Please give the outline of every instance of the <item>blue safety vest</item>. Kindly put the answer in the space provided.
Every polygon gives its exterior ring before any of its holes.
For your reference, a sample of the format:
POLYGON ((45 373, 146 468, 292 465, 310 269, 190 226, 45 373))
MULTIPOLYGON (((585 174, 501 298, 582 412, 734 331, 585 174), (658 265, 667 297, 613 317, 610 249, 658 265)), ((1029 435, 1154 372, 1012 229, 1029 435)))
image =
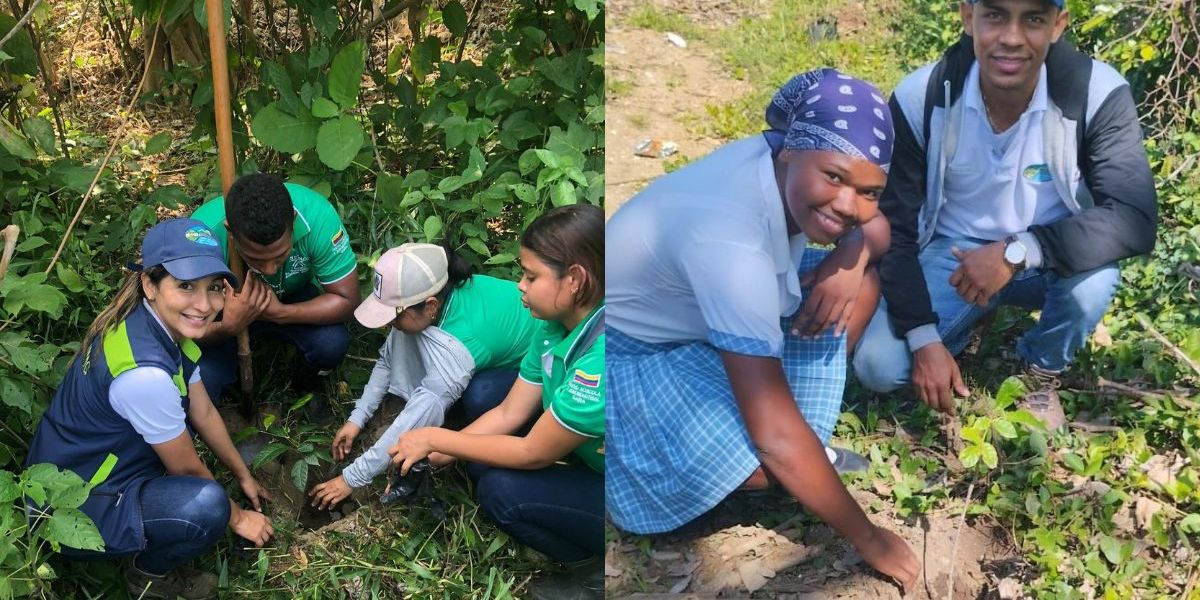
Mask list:
POLYGON ((41 421, 31 445, 26 464, 49 463, 74 472, 87 482, 95 474, 109 453, 116 455, 117 463, 108 478, 94 489, 80 509, 95 522, 105 543, 105 552, 111 554, 132 553, 146 548, 140 501, 141 486, 149 479, 165 475, 165 468, 153 449, 123 416, 114 411, 108 397, 109 387, 119 374, 137 367, 158 367, 171 374, 179 390, 179 397, 155 399, 164 402, 180 402, 185 414, 188 408, 187 383, 195 371, 201 354, 198 347, 191 339, 176 344, 143 303, 139 305, 126 319, 97 338, 90 349, 76 357, 41 421))

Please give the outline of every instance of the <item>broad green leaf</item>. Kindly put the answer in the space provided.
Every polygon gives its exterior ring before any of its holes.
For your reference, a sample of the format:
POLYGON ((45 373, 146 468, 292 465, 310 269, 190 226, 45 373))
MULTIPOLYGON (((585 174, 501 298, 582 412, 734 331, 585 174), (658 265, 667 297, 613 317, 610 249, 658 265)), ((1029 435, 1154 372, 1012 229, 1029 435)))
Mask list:
POLYGON ((337 116, 340 110, 337 104, 323 97, 317 97, 312 99, 312 113, 314 117, 325 119, 337 116))
POLYGON ((300 111, 301 118, 282 111, 274 101, 262 109, 253 119, 252 130, 256 138, 265 145, 279 151, 291 154, 299 153, 312 148, 317 142, 319 124, 305 109, 300 111))
POLYGON ((1110 536, 1105 535, 1101 538, 1099 546, 1104 557, 1114 566, 1119 564, 1122 559, 1122 550, 1123 544, 1118 540, 1110 536))
POLYGON ((552 203, 555 207, 573 204, 576 202, 574 185, 571 182, 564 179, 551 188, 551 199, 552 203))
MULTIPOLYGON (((4 44, 4 50, 12 58, 0 64, 0 68, 15 75, 37 75, 37 59, 28 30, 23 28, 4 44)), ((16 24, 17 18, 0 12, 0 38, 12 30, 16 24)), ((4 10, 8 10, 10 5, 5 5, 4 10)))
POLYGON ((438 183, 438 190, 443 193, 447 194, 455 191, 466 185, 479 181, 482 177, 484 168, 486 167, 486 161, 481 151, 476 147, 472 147, 470 153, 468 165, 461 175, 447 177, 438 183))
POLYGON ((319 44, 311 50, 308 56, 307 66, 311 69, 323 66, 329 61, 329 48, 323 44, 319 44))
POLYGON ((32 236, 27 238, 16 246, 15 250, 20 253, 26 252, 40 248, 49 244, 49 242, 40 236, 32 236))
POLYGON ((0 288, 4 293, 4 309, 11 314, 15 314, 25 307, 37 311, 46 313, 58 319, 67 300, 61 292, 52 286, 42 283, 45 278, 40 272, 26 277, 19 277, 11 274, 7 276, 0 288))
POLYGON ((1082 458, 1077 454, 1073 452, 1067 452, 1061 455, 1062 460, 1069 468, 1077 473, 1083 472, 1085 470, 1086 466, 1082 458))
POLYGON ((161 206, 173 210, 190 203, 191 198, 183 187, 175 184, 158 187, 147 197, 146 201, 152 205, 161 206))
POLYGON ((516 259, 515 255, 505 252, 493 255, 493 256, 485 261, 484 264, 491 265, 504 264, 514 262, 516 259))
POLYGON ((522 176, 528 175, 536 169, 537 169, 541 161, 540 160, 535 150, 531 149, 522 153, 518 161, 518 167, 519 171, 522 176))
POLYGON ((989 469, 995 469, 998 465, 998 454, 996 449, 992 444, 988 443, 980 446, 980 451, 983 462, 987 465, 989 469))
POLYGON ((599 13, 602 5, 602 0, 572 0, 573 6, 586 14, 589 21, 594 20, 599 13))
POLYGON ((16 368, 24 373, 35 374, 43 372, 47 370, 49 366, 41 353, 34 348, 20 343, 5 343, 2 347, 4 352, 6 353, 16 368))
POLYGON ((329 96, 344 109, 348 109, 356 105, 365 63, 364 44, 363 40, 356 40, 342 48, 333 59, 329 76, 329 96))
POLYGON ((420 82, 433 72, 435 63, 440 59, 441 48, 439 39, 432 36, 428 36, 421 42, 414 45, 410 57, 411 66, 415 80, 420 82))
POLYGON ((340 171, 349 166, 364 144, 364 131, 355 118, 349 115, 343 115, 325 122, 320 128, 316 141, 318 156, 323 163, 335 170, 340 171))
POLYGON ((1194 534, 1200 533, 1200 513, 1194 513, 1186 516, 1177 523, 1178 528, 1185 533, 1194 534))
POLYGON ((253 461, 252 468, 257 469, 262 465, 282 455, 288 450, 288 446, 282 443, 276 442, 272 442, 260 451, 253 461))
POLYGON ((404 178, 399 175, 395 175, 387 173, 380 173, 376 179, 376 199, 382 202, 385 207, 390 207, 393 205, 398 205, 404 195, 404 178))
POLYGON ((423 226, 423 231, 427 242, 433 242, 441 232, 443 227, 442 219, 437 215, 431 215, 425 219, 423 226))
POLYGON ((322 36, 326 39, 332 38, 337 32, 339 25, 339 20, 337 10, 332 2, 310 12, 309 16, 314 26, 322 36))
POLYGON ((28 136, 34 140, 44 153, 54 156, 58 155, 58 149, 55 143, 55 134, 53 126, 47 119, 40 117, 32 117, 25 119, 22 123, 22 129, 28 136))
POLYGON ((294 114, 302 110, 301 101, 293 86, 292 80, 286 69, 279 64, 271 61, 265 61, 262 66, 263 77, 279 95, 278 105, 286 111, 294 114))
POLYGON ((23 136, 6 120, 0 118, 0 145, 11 154, 20 159, 30 160, 36 158, 36 153, 23 136))
POLYGON ((959 453, 959 459, 963 466, 968 469, 972 468, 977 464, 981 457, 981 445, 977 444, 973 444, 962 449, 959 453))
POLYGON ((998 418, 992 423, 992 427, 999 436, 1008 439, 1012 439, 1017 437, 1016 430, 1012 422, 1002 418, 998 418))
POLYGON ((4 377, 0 377, 0 403, 19 410, 27 414, 31 412, 33 408, 32 401, 32 391, 27 383, 4 377))
POLYGON ((533 203, 537 201, 536 190, 534 186, 526 183, 522 183, 509 186, 516 197, 523 202, 528 203, 533 203))
POLYGON ((1021 425, 1033 431, 1046 431, 1045 423, 1024 408, 1007 413, 1006 419, 1013 423, 1021 425))
POLYGON ((430 183, 431 179, 429 172, 423 169, 418 169, 408 174, 404 179, 404 187, 409 189, 422 187, 427 185, 430 183))
POLYGON ((21 495, 21 491, 16 482, 15 476, 9 471, 0 470, 0 505, 7 507, 10 503, 21 495))
POLYGON ((401 209, 410 207, 417 204, 426 198, 425 193, 421 190, 410 190, 409 192, 405 193, 399 207, 401 209))
POLYGON ((490 256, 491 253, 484 242, 478 238, 472 237, 466 240, 466 242, 469 247, 477 253, 483 256, 490 256))
POLYGON ((69 547, 87 550, 101 550, 105 547, 100 534, 90 518, 76 508, 64 508, 55 510, 54 514, 39 531, 40 535, 48 540, 69 547))
POLYGON ((63 263, 54 264, 54 271, 58 272, 59 280, 66 289, 75 294, 82 292, 86 287, 83 282, 83 278, 79 276, 78 272, 63 263))
POLYGON ((468 18, 465 10, 461 3, 457 0, 451 0, 442 8, 442 15, 443 23, 455 37, 461 36, 466 32, 468 18))
POLYGON ((1018 377, 1009 377, 1002 383, 995 396, 996 404, 996 408, 1003 410, 1010 406, 1025 393, 1025 386, 1018 377))
POLYGON ((166 131, 155 134, 146 141, 144 151, 145 155, 155 155, 167 151, 170 147, 172 140, 172 136, 166 131))
POLYGON ((291 471, 291 479, 297 490, 305 490, 308 478, 309 464, 301 459, 295 462, 291 471))

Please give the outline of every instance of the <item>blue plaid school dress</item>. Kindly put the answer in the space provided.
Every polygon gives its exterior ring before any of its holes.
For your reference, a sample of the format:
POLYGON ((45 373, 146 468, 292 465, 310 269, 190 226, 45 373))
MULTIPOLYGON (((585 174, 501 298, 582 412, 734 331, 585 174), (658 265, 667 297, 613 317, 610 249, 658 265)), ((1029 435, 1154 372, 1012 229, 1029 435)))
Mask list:
MULTIPOLYGON (((640 341, 610 326, 606 330, 607 397, 606 402, 606 508, 613 522, 623 530, 640 534, 670 531, 705 513, 739 487, 760 465, 717 349, 708 343, 658 344, 640 341)), ((800 411, 823 443, 828 443, 840 412, 846 373, 845 336, 836 337, 829 331, 812 340, 790 335, 791 316, 779 321, 785 337, 781 360, 785 375, 800 411)), ((828 253, 810 247, 804 254, 798 268, 800 276, 814 268, 828 253)))

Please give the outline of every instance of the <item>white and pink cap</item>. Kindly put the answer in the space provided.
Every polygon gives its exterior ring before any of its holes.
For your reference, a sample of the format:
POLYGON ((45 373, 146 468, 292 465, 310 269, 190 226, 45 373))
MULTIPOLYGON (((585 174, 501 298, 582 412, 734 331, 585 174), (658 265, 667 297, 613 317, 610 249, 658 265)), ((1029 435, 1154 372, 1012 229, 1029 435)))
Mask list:
POLYGON ((364 300, 354 312, 356 319, 363 325, 370 328, 378 328, 390 324, 401 311, 424 301, 440 292, 448 280, 448 260, 444 249, 439 245, 423 243, 407 243, 386 252, 375 263, 375 276, 373 293, 364 300))

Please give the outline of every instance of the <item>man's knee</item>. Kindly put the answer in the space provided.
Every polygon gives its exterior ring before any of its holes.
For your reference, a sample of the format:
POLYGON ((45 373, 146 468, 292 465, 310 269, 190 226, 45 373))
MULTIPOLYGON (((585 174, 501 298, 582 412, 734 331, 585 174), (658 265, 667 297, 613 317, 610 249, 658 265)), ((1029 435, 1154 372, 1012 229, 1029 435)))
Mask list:
POLYGON ((894 391, 904 385, 908 377, 908 361, 906 356, 898 356, 891 344, 871 344, 869 339, 864 339, 855 352, 852 360, 855 376, 860 384, 872 391, 882 393, 894 391))
POLYGON ((328 369, 333 368, 340 364, 345 357, 350 343, 350 335, 348 329, 342 324, 315 327, 305 342, 304 354, 305 360, 308 364, 319 369, 328 369))
POLYGON ((200 527, 205 533, 205 537, 214 543, 222 536, 229 521, 231 509, 228 496, 223 487, 215 481, 209 480, 198 481, 192 497, 182 501, 187 514, 184 518, 200 527))
POLYGON ((1060 280, 1059 285, 1065 286, 1063 297, 1068 300, 1070 309, 1073 314, 1081 317, 1102 315, 1110 305, 1120 281, 1120 271, 1115 265, 1107 265, 1102 267, 1067 278, 1060 280))

